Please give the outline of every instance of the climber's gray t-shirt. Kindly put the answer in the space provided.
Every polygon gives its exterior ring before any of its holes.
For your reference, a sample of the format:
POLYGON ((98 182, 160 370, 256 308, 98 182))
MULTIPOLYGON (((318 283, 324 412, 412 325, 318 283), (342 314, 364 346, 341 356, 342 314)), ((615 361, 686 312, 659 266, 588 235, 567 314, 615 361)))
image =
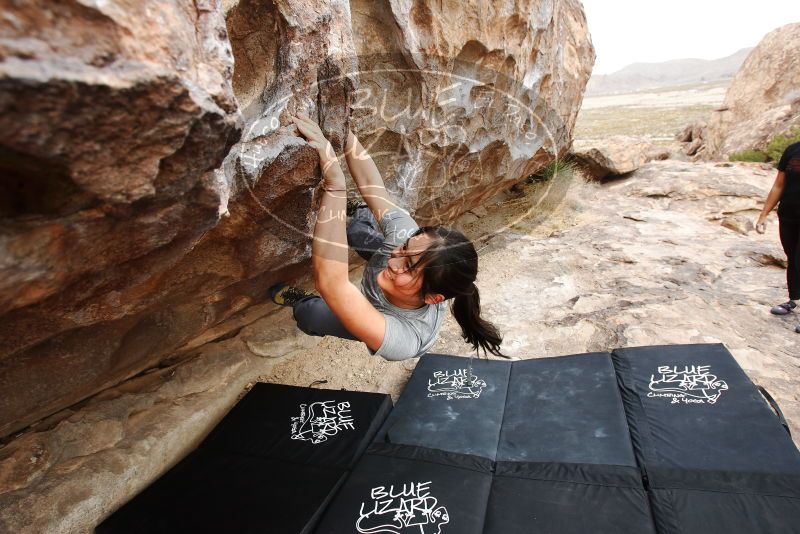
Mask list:
POLYGON ((373 306, 385 316, 385 333, 382 345, 374 352, 368 348, 370 354, 376 354, 388 360, 402 360, 420 356, 428 351, 435 341, 442 323, 446 309, 446 303, 442 302, 434 305, 425 305, 417 309, 406 309, 397 307, 389 302, 377 282, 377 275, 387 267, 388 259, 392 250, 406 241, 418 227, 407 212, 398 208, 390 211, 384 215, 379 223, 385 240, 381 247, 373 254, 366 266, 362 277, 361 290, 373 306))

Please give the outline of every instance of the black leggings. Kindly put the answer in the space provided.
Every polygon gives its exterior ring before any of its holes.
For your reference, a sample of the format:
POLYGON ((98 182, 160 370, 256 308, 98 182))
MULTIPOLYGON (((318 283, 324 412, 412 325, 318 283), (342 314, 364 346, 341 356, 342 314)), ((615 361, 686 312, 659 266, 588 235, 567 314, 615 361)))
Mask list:
POLYGON ((779 227, 780 240, 788 259, 787 276, 787 282, 790 300, 800 300, 800 222, 791 222, 780 220, 779 227))

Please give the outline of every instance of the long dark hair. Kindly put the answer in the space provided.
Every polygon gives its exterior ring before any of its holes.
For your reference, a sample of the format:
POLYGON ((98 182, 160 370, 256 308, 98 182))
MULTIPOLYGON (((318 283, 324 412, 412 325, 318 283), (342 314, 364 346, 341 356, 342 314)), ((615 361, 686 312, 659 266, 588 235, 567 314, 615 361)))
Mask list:
POLYGON ((480 347, 497 356, 508 357, 500 352, 502 337, 496 327, 491 323, 480 317, 480 295, 475 282, 478 270, 478 255, 472 242, 458 230, 440 226, 424 226, 415 231, 412 237, 424 233, 433 240, 421 256, 414 269, 418 273, 423 274, 420 295, 441 294, 447 299, 453 299, 450 310, 462 330, 462 338, 476 350, 480 347))

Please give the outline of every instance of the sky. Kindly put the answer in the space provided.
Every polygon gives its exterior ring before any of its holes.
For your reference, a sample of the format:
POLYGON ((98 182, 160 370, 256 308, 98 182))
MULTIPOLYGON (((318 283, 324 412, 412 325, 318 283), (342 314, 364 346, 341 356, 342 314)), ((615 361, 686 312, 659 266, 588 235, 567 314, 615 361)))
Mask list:
POLYGON ((800 0, 760 0, 756 1, 726 0, 583 0, 590 32, 597 56, 593 74, 609 74, 635 62, 656 62, 687 58, 716 59, 730 55, 742 48, 755 47, 766 33, 788 23, 800 22, 800 0))

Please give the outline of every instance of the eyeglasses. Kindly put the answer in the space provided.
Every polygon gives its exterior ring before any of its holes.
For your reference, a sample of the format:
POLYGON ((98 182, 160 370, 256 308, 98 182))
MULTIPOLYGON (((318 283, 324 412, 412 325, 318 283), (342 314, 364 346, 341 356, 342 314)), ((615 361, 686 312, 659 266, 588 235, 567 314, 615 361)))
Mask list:
MULTIPOLYGON (((409 254, 395 255, 394 251, 388 260, 387 264, 390 269, 397 274, 401 274, 413 270, 416 263, 410 259, 416 256, 420 256, 422 252, 415 254, 409 254)), ((400 248, 405 253, 407 250, 408 241, 400 248)))
POLYGON ((402 274, 409 271, 413 269, 413 264, 409 256, 395 256, 389 258, 388 263, 388 267, 396 274, 402 274))

